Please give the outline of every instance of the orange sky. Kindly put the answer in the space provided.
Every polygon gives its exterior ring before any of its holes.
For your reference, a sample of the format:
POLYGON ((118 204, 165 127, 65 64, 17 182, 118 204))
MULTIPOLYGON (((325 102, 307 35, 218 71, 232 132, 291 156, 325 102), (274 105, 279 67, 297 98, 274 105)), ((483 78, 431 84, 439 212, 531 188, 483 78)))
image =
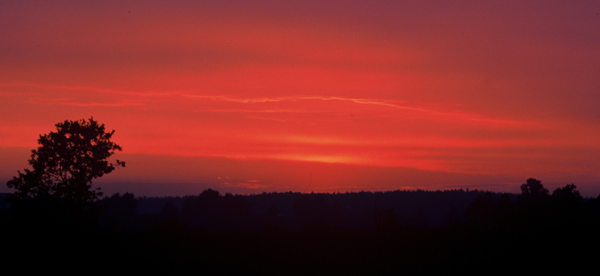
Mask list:
MULTIPOLYGON (((28 151, 36 147, 37 135, 52 131, 56 122, 93 117, 115 131, 114 140, 124 148, 118 157, 128 162, 128 167, 106 176, 97 183, 108 193, 127 192, 148 196, 196 194, 208 187, 234 193, 258 193, 264 191, 310 191, 323 192, 368 190, 464 188, 519 192, 518 186, 529 177, 539 178, 551 188, 574 182, 588 197, 600 194, 600 22, 600 1, 357 1, 199 1, 106 1, 87 3, 76 1, 0 1, 0 142, 0 180, 4 182, 27 166, 28 151)), ((2 184, 0 192, 9 191, 2 184)))

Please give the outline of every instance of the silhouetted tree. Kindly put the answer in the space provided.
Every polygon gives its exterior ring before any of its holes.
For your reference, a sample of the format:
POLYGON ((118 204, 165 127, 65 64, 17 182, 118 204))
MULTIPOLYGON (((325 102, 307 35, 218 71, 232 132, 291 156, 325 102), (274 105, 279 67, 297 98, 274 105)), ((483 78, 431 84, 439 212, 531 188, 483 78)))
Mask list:
POLYGON ((533 178, 528 178, 526 183, 521 185, 521 194, 518 199, 520 206, 520 213, 527 216, 536 217, 536 219, 544 217, 547 210, 547 205, 550 197, 549 192, 541 183, 541 181, 533 178))
POLYGON ((549 191, 545 188, 542 186, 541 181, 533 178, 529 178, 525 184, 522 184, 520 188, 521 188, 522 196, 527 197, 544 197, 548 195, 549 191))
POLYGON ((550 196, 547 189, 542 186, 541 181, 529 178, 527 182, 521 186, 522 193, 519 199, 519 207, 518 211, 521 218, 521 227, 529 229, 531 231, 542 231, 549 235, 570 229, 579 228, 582 224, 587 222, 591 218, 590 214, 587 210, 582 197, 573 183, 561 188, 557 188, 550 196))
POLYGON ((557 202, 561 204, 578 204, 583 202, 583 199, 579 192, 579 191, 576 190, 576 186, 573 184, 569 184, 562 188, 557 188, 552 194, 552 199, 557 202))
POLYGON ((23 173, 19 171, 18 176, 7 182, 7 186, 16 190, 13 195, 17 199, 28 199, 51 196, 57 198, 85 204, 93 201, 102 195, 100 188, 92 189, 92 180, 111 172, 117 167, 124 167, 126 163, 118 160, 114 164, 106 160, 116 152, 121 150, 120 146, 111 141, 114 131, 107 132, 104 125, 91 118, 89 120, 67 121, 56 124, 57 131, 42 135, 38 138, 39 147, 33 151, 29 163, 33 170, 25 169, 23 173))
POLYGON ((10 195, 15 221, 14 226, 31 231, 42 226, 48 231, 53 229, 60 233, 68 235, 65 230, 89 229, 97 225, 97 220, 102 210, 94 203, 102 193, 99 188, 92 189, 92 180, 111 172, 117 167, 124 167, 125 163, 118 160, 114 164, 106 160, 117 151, 122 150, 120 146, 111 141, 114 131, 107 132, 104 125, 91 118, 89 120, 67 121, 56 124, 57 131, 40 136, 38 140, 39 145, 37 149, 33 150, 28 164, 33 168, 18 172, 19 175, 6 183, 9 188, 15 189, 14 193, 10 195))
POLYGON ((591 214, 584 204, 583 198, 577 190, 575 184, 569 184, 564 187, 554 190, 551 197, 551 209, 555 226, 563 229, 563 230, 577 225, 581 223, 585 223, 589 219, 591 219, 591 214))

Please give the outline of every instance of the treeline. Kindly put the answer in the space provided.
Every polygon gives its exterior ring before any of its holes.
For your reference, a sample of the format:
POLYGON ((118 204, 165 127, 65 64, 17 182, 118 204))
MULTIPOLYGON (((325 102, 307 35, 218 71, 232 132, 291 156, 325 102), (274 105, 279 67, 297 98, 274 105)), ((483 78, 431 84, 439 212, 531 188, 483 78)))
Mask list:
MULTIPOLYGON (((520 224, 531 226, 534 222, 553 227, 586 223, 597 223, 600 219, 600 197, 584 199, 572 184, 557 189, 551 193, 537 179, 529 179, 521 188, 521 194, 501 193, 473 190, 361 192, 341 193, 313 193, 307 194, 292 192, 245 195, 220 194, 217 190, 207 189, 196 196, 174 197, 135 197, 132 193, 116 194, 100 199, 84 213, 87 224, 94 224, 104 230, 138 230, 161 225, 176 225, 210 231, 222 231, 276 229, 298 229, 315 226, 342 228, 369 228, 384 229, 405 227, 428 228, 445 228, 460 225, 484 229, 495 229, 505 227, 516 227, 520 224)), ((19 202, 12 209, 7 194, 0 196, 0 212, 3 221, 13 220, 17 223, 59 224, 65 221, 74 221, 78 219, 70 206, 46 199, 31 200, 26 204, 19 202)))
POLYGON ((63 212, 73 207, 45 199, 36 199, 35 204, 5 205, 0 211, 5 249, 11 252, 6 263, 29 262, 33 260, 51 267, 66 260, 87 264, 92 260, 101 260, 108 267, 128 267, 146 271, 166 268, 170 273, 196 271, 211 275, 255 274, 260 275, 359 275, 438 274, 451 272, 540 273, 561 271, 573 274, 578 267, 585 270, 596 266, 596 256, 592 251, 600 246, 600 198, 583 198, 572 183, 550 192, 537 179, 528 179, 521 187, 520 195, 471 190, 366 192, 330 194, 266 193, 245 196, 220 193, 209 188, 196 196, 176 197, 137 197, 129 193, 111 195, 95 202, 94 207, 86 210, 63 212))
POLYGON ((265 193, 245 196, 220 193, 209 188, 196 196, 172 197, 136 198, 132 193, 118 194, 100 200, 98 204, 106 209, 99 222, 105 227, 119 229, 139 229, 164 224, 173 224, 210 231, 255 230, 268 228, 283 229, 298 229, 315 226, 341 228, 370 228, 385 229, 406 227, 429 228, 445 228, 460 225, 476 228, 495 229, 505 227, 532 227, 535 223, 546 227, 573 226, 584 223, 597 223, 600 219, 600 198, 584 199, 572 184, 557 189, 551 193, 545 189, 539 180, 529 179, 521 188, 522 194, 500 193, 474 190, 361 192, 349 193, 265 193))
MULTIPOLYGON (((176 197, 135 197, 132 193, 116 194, 98 201, 99 205, 106 208, 99 222, 106 227, 120 229, 138 229, 166 223, 175 224, 211 231, 256 230, 268 228, 295 229, 317 225, 341 228, 380 228, 400 226, 429 227, 443 227, 462 221, 468 205, 477 198, 487 193, 478 190, 420 191, 359 192, 353 193, 317 193, 305 194, 292 192, 245 195, 220 194, 217 190, 207 189, 196 196, 176 197)), ((501 194, 489 193, 492 198, 501 198, 501 194)), ((516 195, 505 195, 514 200, 516 195)))

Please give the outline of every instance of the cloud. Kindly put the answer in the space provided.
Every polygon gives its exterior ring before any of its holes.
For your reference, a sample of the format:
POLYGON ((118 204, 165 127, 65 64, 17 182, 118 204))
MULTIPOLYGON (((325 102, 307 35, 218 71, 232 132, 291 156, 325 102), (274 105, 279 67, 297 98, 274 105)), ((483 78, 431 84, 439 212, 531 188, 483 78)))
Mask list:
POLYGON ((224 181, 218 183, 219 186, 227 188, 238 188, 254 190, 259 189, 263 189, 267 188, 267 186, 263 184, 261 180, 245 180, 247 181, 235 182, 224 181))
POLYGON ((53 99, 37 102, 46 105, 61 105, 65 106, 84 107, 135 107, 144 106, 144 104, 140 103, 126 102, 122 101, 114 103, 104 102, 79 102, 72 99, 65 98, 63 99, 53 99))

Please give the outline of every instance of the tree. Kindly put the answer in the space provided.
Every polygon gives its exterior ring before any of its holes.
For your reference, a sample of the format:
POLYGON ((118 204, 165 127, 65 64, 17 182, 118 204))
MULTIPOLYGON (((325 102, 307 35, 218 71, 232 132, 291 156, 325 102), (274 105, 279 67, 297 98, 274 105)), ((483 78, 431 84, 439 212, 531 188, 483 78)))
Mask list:
POLYGON ((522 192, 518 199, 521 209, 521 213, 527 213, 531 216, 535 217, 538 216, 542 216, 547 211, 546 208, 550 197, 549 192, 541 183, 541 181, 533 178, 528 178, 525 184, 520 186, 522 192))
POLYGON ((556 201, 562 204, 572 204, 579 203, 583 202, 583 199, 580 193, 576 190, 576 186, 573 184, 569 184, 562 188, 557 188, 552 194, 552 198, 556 201))
POLYGON ((66 120, 55 125, 57 130, 44 135, 40 135, 38 148, 32 151, 31 157, 28 162, 32 169, 25 169, 24 172, 18 171, 18 175, 6 183, 8 187, 16 190, 12 196, 17 200, 23 200, 41 198, 52 198, 56 200, 68 201, 77 204, 90 204, 102 195, 101 188, 91 189, 93 180, 113 171, 116 167, 125 167, 125 162, 118 160, 114 163, 107 161, 115 152, 122 150, 120 146, 111 141, 114 131, 106 131, 104 124, 100 124, 92 118, 85 120, 72 121, 66 120))
POLYGON ((541 183, 541 181, 533 178, 529 178, 526 183, 521 185, 522 196, 531 197, 543 197, 548 196, 549 192, 541 183))

